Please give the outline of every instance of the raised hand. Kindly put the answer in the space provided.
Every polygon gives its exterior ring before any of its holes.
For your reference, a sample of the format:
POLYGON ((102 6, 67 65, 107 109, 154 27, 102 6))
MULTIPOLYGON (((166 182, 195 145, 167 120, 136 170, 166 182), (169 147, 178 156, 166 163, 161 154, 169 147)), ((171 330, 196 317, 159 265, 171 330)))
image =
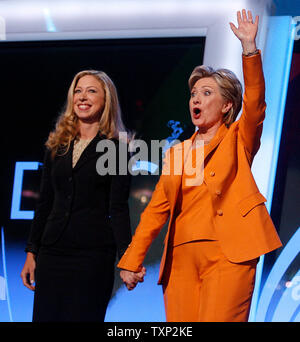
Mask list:
POLYGON ((251 11, 248 11, 248 17, 245 9, 243 8, 242 13, 238 10, 237 15, 238 28, 232 23, 230 21, 230 26, 233 32, 236 36, 241 42, 244 54, 248 54, 253 52, 256 50, 256 46, 255 39, 257 34, 258 28, 259 17, 256 15, 254 23, 251 11))

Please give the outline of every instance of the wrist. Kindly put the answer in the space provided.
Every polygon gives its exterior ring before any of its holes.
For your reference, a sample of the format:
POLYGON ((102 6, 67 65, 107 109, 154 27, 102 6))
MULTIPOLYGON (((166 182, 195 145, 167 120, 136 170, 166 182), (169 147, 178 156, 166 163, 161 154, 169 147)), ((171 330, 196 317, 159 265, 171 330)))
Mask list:
POLYGON ((253 42, 243 42, 242 45, 243 53, 244 55, 248 55, 256 52, 257 50, 256 44, 255 41, 251 41, 253 42))
POLYGON ((243 53, 243 56, 248 57, 255 56, 253 55, 258 55, 260 51, 261 50, 257 49, 253 52, 247 53, 248 54, 243 53))
POLYGON ((27 258, 34 259, 35 259, 35 254, 31 252, 27 252, 27 258))

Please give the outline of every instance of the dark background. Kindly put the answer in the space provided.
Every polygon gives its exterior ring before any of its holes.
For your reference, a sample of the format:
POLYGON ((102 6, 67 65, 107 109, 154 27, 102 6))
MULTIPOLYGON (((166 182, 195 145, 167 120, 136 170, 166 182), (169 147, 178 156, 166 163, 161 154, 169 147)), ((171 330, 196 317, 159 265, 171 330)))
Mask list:
MULTIPOLYGON (((26 234, 28 222, 10 222, 9 218, 15 161, 42 161, 45 142, 65 104, 68 88, 75 74, 81 70, 92 69, 105 71, 113 80, 118 90, 124 121, 127 127, 137 133, 137 137, 145 140, 156 139, 162 140, 171 135, 172 131, 167 125, 169 120, 178 120, 186 129, 190 123, 188 108, 188 90, 187 81, 192 68, 202 62, 205 38, 139 39, 73 41, 1 43, 0 58, 2 67, 0 84, 2 124, 1 144, 2 148, 1 207, 1 224, 10 226, 6 233, 22 240, 26 234)), ((24 185, 27 190, 38 191, 38 172, 24 172, 24 185)), ((32 210, 34 200, 23 197, 21 205, 22 209, 32 210)))

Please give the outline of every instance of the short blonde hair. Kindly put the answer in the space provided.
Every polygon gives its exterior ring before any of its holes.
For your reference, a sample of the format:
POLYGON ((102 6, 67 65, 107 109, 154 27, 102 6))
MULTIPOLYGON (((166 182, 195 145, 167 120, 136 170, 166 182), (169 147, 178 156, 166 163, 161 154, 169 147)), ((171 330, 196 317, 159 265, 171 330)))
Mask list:
POLYGON ((202 78, 209 77, 213 78, 217 83, 219 87, 222 97, 226 100, 232 103, 232 107, 224 116, 223 121, 226 125, 228 127, 234 122, 241 108, 242 104, 242 93, 243 91, 241 83, 233 72, 227 69, 218 69, 216 70, 211 67, 206 66, 202 65, 203 66, 197 66, 192 72, 188 82, 190 90, 191 90, 197 81, 202 78))
POLYGON ((123 123, 116 87, 108 75, 102 71, 92 70, 86 70, 79 72, 75 75, 69 89, 65 109, 59 117, 58 117, 54 131, 50 132, 46 145, 52 152, 52 156, 55 156, 58 150, 62 148, 65 154, 69 149, 71 141, 78 135, 78 119, 73 109, 73 105, 74 91, 80 78, 87 75, 91 75, 97 79, 102 85, 105 95, 105 105, 99 121, 99 132, 104 135, 109 139, 114 138, 119 139, 119 132, 126 132, 130 136, 130 132, 128 132, 123 123))

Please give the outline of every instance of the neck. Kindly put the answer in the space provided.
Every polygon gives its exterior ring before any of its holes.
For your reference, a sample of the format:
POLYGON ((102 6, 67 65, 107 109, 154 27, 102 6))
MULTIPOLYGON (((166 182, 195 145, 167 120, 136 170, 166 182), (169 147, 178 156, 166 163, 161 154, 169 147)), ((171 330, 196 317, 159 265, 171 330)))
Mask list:
POLYGON ((91 123, 80 122, 79 125, 79 135, 81 139, 90 139, 94 138, 99 131, 99 122, 91 123))
POLYGON ((219 128, 222 124, 222 122, 218 122, 218 123, 208 128, 204 127, 198 127, 198 139, 204 140, 205 143, 208 143, 213 139, 217 132, 219 128))

